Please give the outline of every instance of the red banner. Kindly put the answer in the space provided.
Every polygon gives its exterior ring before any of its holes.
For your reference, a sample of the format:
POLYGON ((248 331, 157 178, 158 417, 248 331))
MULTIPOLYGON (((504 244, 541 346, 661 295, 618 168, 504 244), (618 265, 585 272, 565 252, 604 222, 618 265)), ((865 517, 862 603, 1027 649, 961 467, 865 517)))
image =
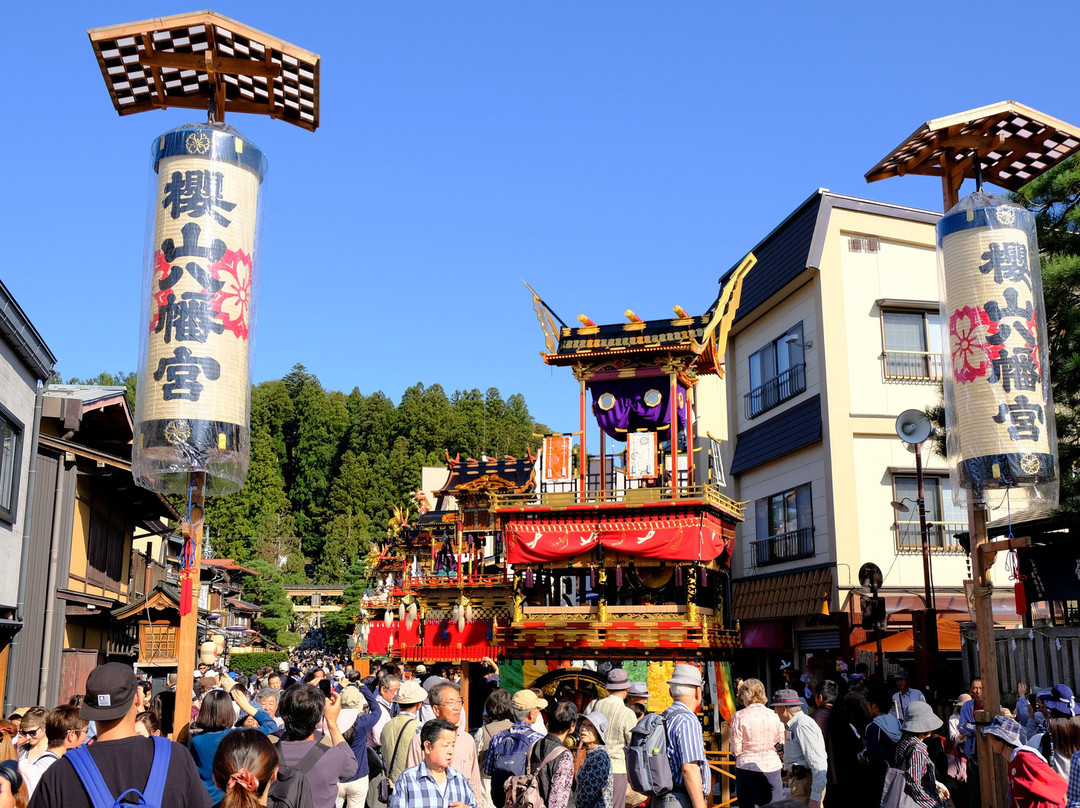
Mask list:
POLYGON ((508 522, 505 531, 509 563, 515 564, 557 561, 589 551, 598 544, 627 555, 676 561, 710 561, 723 554, 727 546, 721 523, 710 518, 688 518, 617 522, 542 524, 530 522, 508 522))

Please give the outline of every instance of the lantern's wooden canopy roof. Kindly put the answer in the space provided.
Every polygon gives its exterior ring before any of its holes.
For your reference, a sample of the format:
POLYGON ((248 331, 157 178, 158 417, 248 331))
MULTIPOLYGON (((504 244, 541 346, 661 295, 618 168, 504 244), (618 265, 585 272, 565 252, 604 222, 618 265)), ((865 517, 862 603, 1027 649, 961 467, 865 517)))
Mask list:
POLYGON ((944 176, 957 187, 962 179, 976 177, 972 156, 977 153, 981 162, 984 181, 1015 191, 1080 149, 1080 129, 1022 104, 1010 100, 926 122, 864 175, 868 182, 908 174, 944 176))
POLYGON ((313 131, 319 126, 320 56, 211 11, 203 11, 92 29, 88 33, 114 106, 120 115, 172 107, 207 110, 213 100, 215 119, 222 122, 229 111, 268 115, 313 131))

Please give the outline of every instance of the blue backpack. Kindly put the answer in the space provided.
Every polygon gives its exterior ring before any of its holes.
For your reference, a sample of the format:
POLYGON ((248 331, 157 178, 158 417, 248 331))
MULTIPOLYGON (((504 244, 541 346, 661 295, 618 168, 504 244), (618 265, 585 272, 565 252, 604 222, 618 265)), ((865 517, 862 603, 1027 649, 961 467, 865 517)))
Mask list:
POLYGON ((515 732, 515 727, 508 730, 511 743, 493 760, 493 780, 497 778, 501 782, 512 776, 525 775, 527 767, 529 755, 533 745, 536 741, 532 731, 515 732))
POLYGON ((165 738, 153 736, 154 754, 150 773, 143 791, 132 788, 115 797, 111 793, 86 746, 81 746, 66 753, 65 757, 70 760, 85 789, 94 808, 125 808, 133 804, 124 801, 128 795, 134 795, 138 798, 134 805, 150 808, 161 808, 171 752, 171 742, 165 738))

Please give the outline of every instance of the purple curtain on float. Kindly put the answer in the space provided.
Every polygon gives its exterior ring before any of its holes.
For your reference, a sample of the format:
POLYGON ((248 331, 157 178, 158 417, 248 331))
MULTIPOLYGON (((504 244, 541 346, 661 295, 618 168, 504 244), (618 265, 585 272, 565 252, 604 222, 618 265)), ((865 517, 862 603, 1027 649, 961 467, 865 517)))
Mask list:
MULTIPOLYGON (((592 409, 600 428, 609 436, 620 441, 625 441, 628 432, 643 429, 660 432, 660 441, 667 440, 669 416, 670 382, 667 377, 646 377, 592 382, 588 385, 593 397, 592 409)), ((685 422, 686 389, 680 383, 677 388, 678 401, 676 406, 680 425, 685 422)))

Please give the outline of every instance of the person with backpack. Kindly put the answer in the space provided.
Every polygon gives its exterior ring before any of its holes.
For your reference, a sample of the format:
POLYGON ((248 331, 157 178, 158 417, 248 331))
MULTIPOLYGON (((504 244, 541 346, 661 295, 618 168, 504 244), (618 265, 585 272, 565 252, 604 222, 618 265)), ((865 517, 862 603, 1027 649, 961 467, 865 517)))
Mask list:
POLYGON ((511 711, 515 722, 510 728, 495 735, 492 739, 485 762, 484 773, 491 778, 491 795, 494 806, 504 806, 506 799, 505 783, 511 776, 525 774, 529 753, 533 744, 545 737, 531 727, 542 710, 547 707, 547 700, 538 697, 532 690, 522 690, 515 693, 511 700, 511 711))
MULTIPOLYGON (((526 774, 522 776, 526 781, 531 778, 535 783, 536 800, 547 808, 575 808, 572 790, 574 775, 573 753, 566 745, 566 739, 577 723, 578 715, 575 705, 570 702, 559 702, 549 717, 549 733, 533 745, 529 753, 526 774)), ((507 808, 529 808, 528 797, 529 782, 523 782, 520 788, 515 788, 514 777, 507 784, 507 808)))
POLYGON ((627 772, 625 758, 625 748, 629 744, 632 730, 637 724, 637 716, 625 704, 631 685, 627 672, 621 668, 613 668, 607 674, 606 687, 610 695, 596 702, 593 710, 604 714, 607 719, 607 729, 604 738, 604 746, 611 760, 611 768, 614 785, 613 800, 612 804, 618 808, 625 806, 627 788, 627 772))
POLYGON ((608 808, 613 805, 614 781, 610 757, 606 751, 604 738, 609 729, 607 717, 597 710, 584 715, 579 728, 581 744, 585 751, 585 759, 577 773, 574 785, 575 808, 608 808))
POLYGON ((350 746, 338 728, 337 720, 341 710, 340 697, 334 693, 328 700, 319 688, 311 685, 298 684, 286 691, 282 697, 281 710, 286 736, 277 744, 281 763, 302 771, 310 788, 314 808, 335 808, 338 783, 356 773, 358 764, 350 746), (316 737, 316 725, 325 715, 331 747, 322 743, 322 736, 316 737))
POLYGON ((97 723, 97 740, 92 746, 83 746, 70 750, 43 774, 30 804, 34 808, 110 808, 119 797, 132 789, 138 790, 150 808, 211 808, 210 798, 186 749, 178 744, 161 737, 145 738, 135 731, 136 716, 144 707, 133 670, 129 665, 113 662, 96 667, 87 678, 85 699, 80 709, 80 717, 97 723))
POLYGON ((703 683, 700 670, 694 665, 682 663, 674 666, 672 678, 668 680, 669 692, 674 702, 662 715, 666 733, 668 758, 672 781, 672 791, 653 803, 659 808, 705 808, 707 794, 712 793, 711 773, 706 761, 701 722, 696 714, 702 703, 703 683))

